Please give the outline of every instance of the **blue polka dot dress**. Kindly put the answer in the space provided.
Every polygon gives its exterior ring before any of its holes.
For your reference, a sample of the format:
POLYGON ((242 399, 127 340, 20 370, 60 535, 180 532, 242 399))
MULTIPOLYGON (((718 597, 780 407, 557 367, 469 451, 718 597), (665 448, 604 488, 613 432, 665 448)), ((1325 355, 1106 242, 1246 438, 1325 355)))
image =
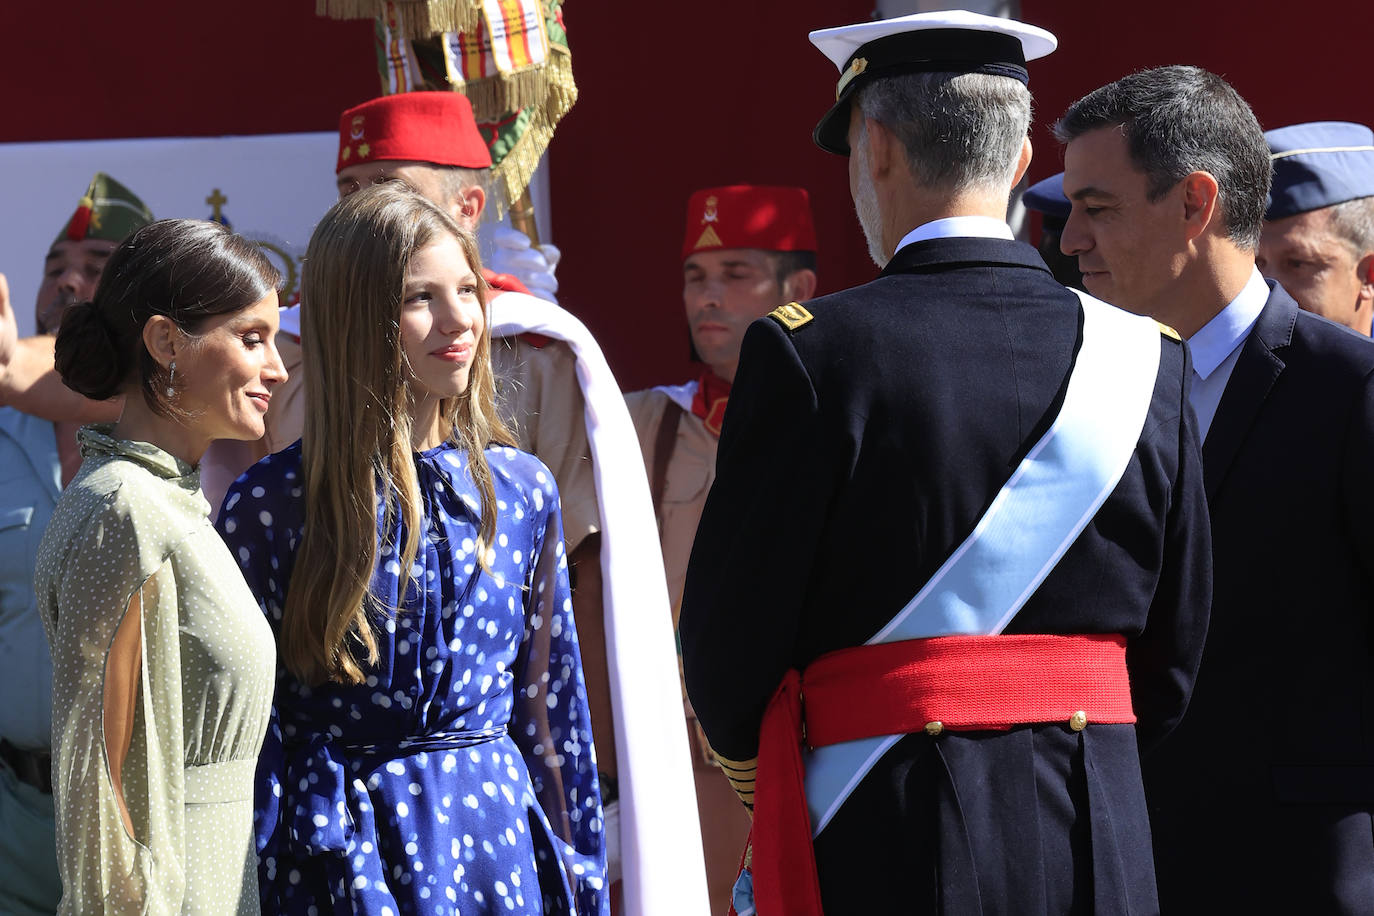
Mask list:
MULTIPOLYGON (((383 605, 400 608, 376 624, 380 661, 360 686, 303 686, 279 664, 273 718, 259 766, 255 815, 263 912, 277 914, 607 914, 602 816, 587 702, 572 612, 556 485, 537 457, 506 447, 487 450, 498 502, 498 534, 487 556, 489 573, 477 564, 480 499, 461 449, 447 444, 415 455, 426 524, 413 568, 403 578, 392 545, 404 544, 402 525, 378 523, 379 555, 371 586, 383 605)), ((229 489, 217 525, 275 630, 279 628, 303 519, 300 443, 253 466, 229 489)))

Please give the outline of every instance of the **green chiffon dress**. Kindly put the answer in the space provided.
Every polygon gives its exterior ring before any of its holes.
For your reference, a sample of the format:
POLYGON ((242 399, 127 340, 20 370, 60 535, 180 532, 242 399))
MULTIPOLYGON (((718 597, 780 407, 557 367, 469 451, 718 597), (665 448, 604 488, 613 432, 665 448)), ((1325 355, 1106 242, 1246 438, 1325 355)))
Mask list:
POLYGON ((248 914, 258 913, 252 794, 256 759, 267 727, 274 684, 275 648, 271 632, 230 553, 208 520, 209 507, 199 488, 199 472, 151 444, 112 439, 109 426, 82 429, 83 466, 58 503, 37 555, 35 588, 53 659, 53 777, 59 868, 64 888, 59 913, 248 914), (123 824, 108 768, 103 705, 106 659, 117 629, 134 594, 141 597, 141 666, 131 745, 122 772, 123 793, 134 829, 131 837, 123 824))

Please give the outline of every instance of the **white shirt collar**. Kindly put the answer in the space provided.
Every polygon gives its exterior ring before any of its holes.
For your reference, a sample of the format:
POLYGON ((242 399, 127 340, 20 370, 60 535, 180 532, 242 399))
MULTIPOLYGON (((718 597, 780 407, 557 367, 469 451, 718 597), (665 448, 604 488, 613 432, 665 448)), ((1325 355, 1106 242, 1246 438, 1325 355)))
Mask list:
POLYGON ((1014 236, 1009 226, 1005 221, 985 216, 960 216, 939 219, 922 224, 906 234, 898 244, 896 251, 900 251, 905 246, 920 241, 937 238, 968 237, 1013 240, 1014 236))
POLYGON ((1188 339, 1194 370, 1204 380, 1234 352, 1252 329, 1268 299, 1269 289, 1258 269, 1252 269, 1251 276, 1242 290, 1221 312, 1188 339))

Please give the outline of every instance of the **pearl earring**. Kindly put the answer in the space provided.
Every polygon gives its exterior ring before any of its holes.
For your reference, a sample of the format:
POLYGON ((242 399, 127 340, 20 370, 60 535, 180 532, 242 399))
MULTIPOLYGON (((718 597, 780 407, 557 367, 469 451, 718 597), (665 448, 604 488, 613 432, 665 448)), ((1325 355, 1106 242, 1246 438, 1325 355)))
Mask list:
POLYGON ((168 384, 166 390, 166 396, 172 399, 175 395, 175 390, 173 386, 173 383, 175 375, 175 361, 171 361, 169 368, 169 375, 168 384))

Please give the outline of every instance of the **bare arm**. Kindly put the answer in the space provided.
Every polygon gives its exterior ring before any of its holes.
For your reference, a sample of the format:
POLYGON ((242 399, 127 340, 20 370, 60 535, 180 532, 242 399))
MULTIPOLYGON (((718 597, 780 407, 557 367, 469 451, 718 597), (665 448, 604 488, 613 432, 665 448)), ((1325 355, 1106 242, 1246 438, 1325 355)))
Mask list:
POLYGON ((55 371, 53 353, 54 337, 45 335, 23 338, 18 337, 16 316, 11 306, 7 281, 0 273, 0 406, 10 406, 32 415, 55 422, 64 421, 83 423, 117 420, 122 409, 122 400, 92 401, 67 388, 55 371))
POLYGON ((122 767, 129 753, 133 731, 142 660, 141 631, 142 606, 140 592, 135 592, 116 632, 107 657, 104 685, 103 716, 105 743, 109 766, 109 774, 121 818, 130 837, 136 839, 124 795, 122 779, 122 767))

